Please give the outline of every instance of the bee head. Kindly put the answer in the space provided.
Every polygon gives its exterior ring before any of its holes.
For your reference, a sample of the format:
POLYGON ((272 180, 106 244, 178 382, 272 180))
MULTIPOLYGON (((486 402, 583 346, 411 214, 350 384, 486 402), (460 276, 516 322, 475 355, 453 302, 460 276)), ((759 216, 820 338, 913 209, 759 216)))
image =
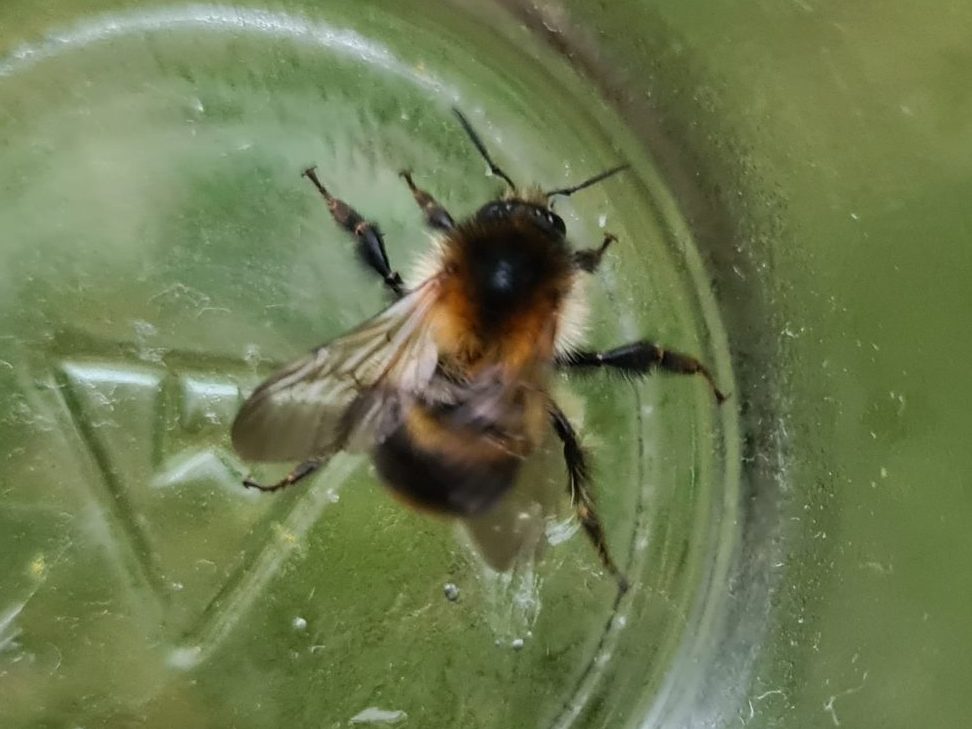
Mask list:
POLYGON ((568 248, 563 220, 546 207, 517 198, 492 200, 481 207, 474 216, 462 223, 445 238, 447 265, 459 283, 458 288, 470 302, 474 317, 473 329, 485 332, 494 331, 516 321, 522 314, 527 316, 539 306, 552 306, 560 298, 573 270, 571 254, 568 248))
POLYGON ((547 206, 515 198, 490 201, 480 208, 474 217, 480 222, 518 222, 522 221, 534 226, 551 238, 561 242, 565 239, 566 229, 563 219, 551 210, 547 206))

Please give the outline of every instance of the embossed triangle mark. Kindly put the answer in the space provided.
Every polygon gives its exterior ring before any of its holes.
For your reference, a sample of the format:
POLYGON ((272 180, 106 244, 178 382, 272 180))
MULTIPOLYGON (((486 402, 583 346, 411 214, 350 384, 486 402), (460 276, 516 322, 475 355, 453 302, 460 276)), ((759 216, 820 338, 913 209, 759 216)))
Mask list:
POLYGON ((99 476, 90 493, 109 530, 108 543, 117 553, 131 583, 154 597, 171 638, 182 645, 170 658, 175 667, 189 667, 204 657, 226 634, 260 595, 272 576, 329 504, 335 503, 335 491, 360 463, 359 459, 339 456, 323 472, 327 488, 309 487, 273 498, 242 488, 240 479, 246 468, 229 449, 226 435, 241 398, 237 379, 200 372, 74 358, 56 365, 55 374, 67 410, 99 476))

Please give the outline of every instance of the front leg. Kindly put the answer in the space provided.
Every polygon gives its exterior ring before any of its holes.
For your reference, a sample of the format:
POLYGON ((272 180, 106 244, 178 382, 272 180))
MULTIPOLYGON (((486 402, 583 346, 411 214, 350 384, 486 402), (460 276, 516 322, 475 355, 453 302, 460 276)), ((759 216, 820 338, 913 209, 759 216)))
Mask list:
POLYGON ((619 590, 622 594, 628 590, 629 584, 627 579, 619 569, 611 556, 607 545, 604 531, 597 512, 593 494, 590 489, 590 476, 585 453, 579 442, 576 432, 566 416, 554 402, 550 401, 550 414, 555 431, 563 444, 563 451, 568 473, 568 486, 572 504, 584 530, 595 547, 605 568, 617 581, 619 590))
POLYGON ((573 369, 612 368, 628 375, 639 376, 645 375, 656 369, 679 374, 700 375, 707 380, 718 403, 723 403, 728 397, 718 388, 710 371, 697 359, 691 356, 666 349, 657 344, 643 340, 602 352, 594 351, 576 351, 563 356, 558 361, 559 365, 573 369))
POLYGON ((409 187, 415 201, 422 211, 427 225, 435 229, 445 232, 453 230, 455 226, 454 220, 445 208, 428 192, 415 186, 410 170, 404 170, 399 173, 409 187))
POLYGON ((606 232, 601 245, 597 248, 583 249, 575 251, 573 255, 574 262, 577 267, 586 272, 593 273, 598 268, 605 253, 610 244, 617 241, 617 237, 612 234, 606 232))
POLYGON ((375 224, 362 218, 358 212, 343 201, 332 196, 317 177, 315 166, 304 170, 303 175, 311 181, 325 200, 332 216, 336 222, 355 237, 358 243, 358 252, 364 262, 381 276, 386 286, 397 296, 402 296, 405 287, 399 273, 391 269, 381 233, 375 224))

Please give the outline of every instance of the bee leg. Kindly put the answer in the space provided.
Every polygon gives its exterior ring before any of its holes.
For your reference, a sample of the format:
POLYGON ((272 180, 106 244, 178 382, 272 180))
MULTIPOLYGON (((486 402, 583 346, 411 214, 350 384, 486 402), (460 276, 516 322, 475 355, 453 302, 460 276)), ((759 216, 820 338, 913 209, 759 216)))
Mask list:
POLYGON ((281 480, 271 485, 262 485, 248 478, 243 481, 244 488, 252 488, 266 492, 273 492, 295 484, 313 473, 319 469, 324 462, 319 459, 312 459, 301 463, 297 466, 281 480))
POLYGON ((719 389, 711 372, 697 359, 691 356, 666 349, 659 345, 643 340, 602 352, 592 351, 575 351, 561 358, 557 363, 575 369, 591 369, 609 367, 631 376, 645 375, 656 369, 679 374, 700 375, 708 382, 718 403, 722 404, 729 397, 719 389))
POLYGON ((605 233, 602 244, 597 248, 582 249, 574 252, 573 257, 575 265, 582 270, 589 273, 593 273, 599 266, 603 256, 608 247, 612 242, 616 242, 617 238, 613 234, 605 233))
POLYGON ((304 170, 303 175, 311 181, 324 199, 334 220, 357 239, 359 255, 366 264, 381 276, 386 286, 397 296, 402 296, 404 289, 404 284, 399 273, 391 269, 385 248, 382 234, 377 225, 362 218, 358 212, 343 201, 332 196, 318 178, 315 166, 304 170))
POLYGON ((445 208, 441 206, 435 198, 426 191, 417 187, 414 183, 410 170, 402 170, 399 174, 404 179, 410 190, 414 199, 422 211, 427 225, 434 229, 446 232, 451 231, 455 226, 454 220, 445 208))
POLYGON ((620 593, 626 592, 629 586, 628 580, 613 561, 607 545, 603 528, 597 513, 593 494, 590 489, 590 476, 585 453, 579 442, 576 432, 565 415, 556 404, 551 403, 550 413, 555 432, 563 443, 563 451, 569 478, 569 490, 576 513, 587 535, 594 545, 605 568, 617 581, 620 593))

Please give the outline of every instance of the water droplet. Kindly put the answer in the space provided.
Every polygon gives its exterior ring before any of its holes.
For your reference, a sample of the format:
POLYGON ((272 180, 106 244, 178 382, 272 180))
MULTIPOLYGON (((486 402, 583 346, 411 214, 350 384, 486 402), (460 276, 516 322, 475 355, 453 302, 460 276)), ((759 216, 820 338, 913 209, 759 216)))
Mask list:
POLYGON ((306 629, 308 624, 307 620, 299 616, 295 616, 292 622, 292 625, 295 630, 302 631, 306 629))
POLYGON ((458 600, 460 593, 458 586, 453 583, 446 583, 443 589, 445 597, 451 602, 455 602, 458 600))

